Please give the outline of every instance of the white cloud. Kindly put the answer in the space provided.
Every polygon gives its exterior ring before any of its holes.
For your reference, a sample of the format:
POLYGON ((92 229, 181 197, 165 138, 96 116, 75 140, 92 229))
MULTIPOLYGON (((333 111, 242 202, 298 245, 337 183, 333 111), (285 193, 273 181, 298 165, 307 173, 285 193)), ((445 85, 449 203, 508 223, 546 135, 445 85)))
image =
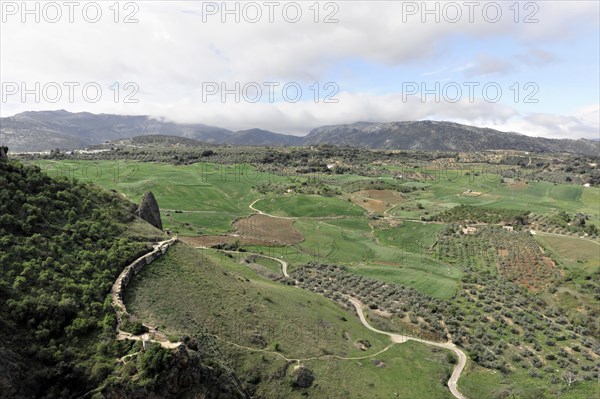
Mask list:
POLYGON ((600 138, 600 105, 596 104, 582 108, 571 114, 564 115, 547 113, 531 113, 522 118, 515 118, 495 126, 501 130, 514 131, 532 136, 537 136, 549 138, 563 138, 578 139, 583 138, 592 139, 596 139, 600 138))
MULTIPOLYGON (((439 65, 451 65, 452 40, 456 37, 511 37, 528 48, 535 49, 552 40, 568 40, 582 26, 598 27, 598 4, 594 2, 538 2, 537 24, 514 23, 508 3, 503 3, 502 20, 497 23, 489 23, 483 18, 479 7, 473 23, 468 21, 466 8, 460 23, 433 22, 421 23, 421 15, 404 15, 403 2, 337 2, 339 24, 314 23, 311 3, 301 3, 304 17, 296 25, 286 22, 276 13, 276 23, 221 23, 217 15, 202 23, 202 2, 160 2, 139 2, 138 24, 114 24, 108 3, 102 3, 105 16, 99 24, 90 24, 77 17, 77 23, 20 23, 15 17, 2 24, 0 74, 1 82, 42 82, 98 82, 104 90, 102 100, 95 104, 86 103, 79 96, 74 103, 22 103, 17 97, 1 104, 1 116, 32 109, 66 109, 74 111, 107 112, 161 116, 181 122, 200 122, 238 129, 256 126, 282 132, 303 133, 316 126, 332 123, 346 123, 358 120, 378 120, 382 121, 430 118, 460 119, 472 123, 502 123, 519 118, 519 109, 490 104, 403 102, 399 94, 379 96, 359 92, 339 94, 339 104, 316 104, 311 102, 266 104, 206 103, 202 101, 202 83, 228 81, 253 82, 320 81, 331 73, 333 67, 354 60, 394 66, 426 62, 433 73, 449 70, 439 65), (111 86, 114 82, 134 82, 140 87, 138 104, 113 103, 111 86)), ((512 72, 511 63, 494 56, 493 48, 464 69, 470 76, 512 72)), ((533 64, 553 61, 552 55, 533 49, 529 54, 520 56, 519 62, 533 64)), ((548 126, 548 119, 531 116, 521 120, 523 128, 548 126)), ((568 129, 586 126, 560 119, 554 119, 564 127, 558 130, 563 134, 572 134, 568 129)), ((320 20, 333 9, 320 8, 320 20)), ((121 19, 127 13, 121 9, 121 19)))
POLYGON ((503 75, 511 72, 514 68, 512 64, 509 61, 502 59, 485 55, 479 55, 474 63, 471 63, 461 69, 465 76, 470 78, 480 76, 498 75, 503 75))

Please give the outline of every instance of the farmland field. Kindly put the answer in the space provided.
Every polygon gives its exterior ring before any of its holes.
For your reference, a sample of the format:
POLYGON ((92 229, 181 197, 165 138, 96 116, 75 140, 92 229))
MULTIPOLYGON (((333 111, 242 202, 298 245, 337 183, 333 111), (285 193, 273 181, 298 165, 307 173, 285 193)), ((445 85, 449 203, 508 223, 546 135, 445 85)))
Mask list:
MULTIPOLYGON (((498 174, 468 175, 464 169, 451 176, 428 177, 425 168, 417 181, 399 181, 390 175, 374 179, 348 173, 331 178, 267 173, 245 164, 222 165, 206 163, 178 166, 163 163, 90 161, 41 161, 39 165, 53 173, 90 181, 137 201, 150 189, 157 198, 165 227, 188 244, 181 244, 164 259, 148 268, 133 284, 126 299, 136 317, 177 336, 216 324, 225 349, 238 359, 235 366, 247 373, 259 353, 242 347, 255 348, 258 341, 265 362, 262 373, 275 372, 281 359, 279 355, 307 358, 303 362, 317 375, 329 374, 312 392, 353 392, 355 397, 387 397, 391 392, 410 397, 419 384, 397 385, 398 374, 420 375, 410 381, 430 381, 449 371, 445 355, 417 344, 394 346, 374 357, 356 361, 311 359, 320 356, 358 357, 383 350, 389 342, 361 326, 344 298, 330 289, 361 295, 380 308, 370 319, 381 329, 407 328, 433 335, 444 329, 471 358, 458 386, 468 398, 534 397, 585 399, 597 392, 593 365, 599 361, 597 312, 594 305, 600 268, 598 236, 577 237, 600 218, 597 207, 600 189, 535 181, 502 180, 498 174), (580 211, 588 223, 570 236, 540 231, 532 236, 527 225, 512 224, 520 211, 545 216, 535 223, 551 223, 566 212, 573 220, 580 211), (237 328, 245 331, 284 328, 296 331, 315 324, 331 325, 338 333, 331 344, 311 344, 295 333, 264 341, 251 334, 233 335, 237 328), (318 265, 342 265, 344 277, 331 283, 303 280, 304 291, 294 288, 294 278, 281 280, 281 265, 276 259, 286 262, 288 274, 305 276, 306 268, 318 265), (476 223, 471 234, 462 233, 469 220, 441 221, 435 217, 460 218, 472 209, 486 210, 480 215, 494 215, 498 223, 476 223), (394 303, 383 291, 412 292, 405 301, 426 300, 427 304, 409 307, 400 299, 394 303), (569 370, 577 370, 579 380, 575 387, 565 387, 562 375, 569 370), (372 344, 366 354, 351 344, 360 337, 372 344), (369 384, 356 384, 343 376, 359 374, 369 384), (243 251, 228 254, 217 249, 195 249, 191 247, 228 248, 243 251), (545 316, 546 326, 527 323, 545 316), (445 359, 436 365, 414 359, 445 359), (362 290, 360 284, 369 284, 377 288, 362 290), (491 352, 481 349, 498 342, 491 352), (443 213, 464 204, 456 213, 443 213), (352 339, 339 339, 345 330, 352 339), (399 360, 401 356, 411 359, 410 364, 399 360), (514 232, 501 228, 508 223, 514 232), (507 302, 512 307, 500 313, 507 302)), ((268 397, 295 396, 298 392, 265 381, 259 390, 268 397)), ((442 385, 431 384, 427 397, 450 397, 442 385)), ((550 225, 546 231, 562 231, 550 225)))

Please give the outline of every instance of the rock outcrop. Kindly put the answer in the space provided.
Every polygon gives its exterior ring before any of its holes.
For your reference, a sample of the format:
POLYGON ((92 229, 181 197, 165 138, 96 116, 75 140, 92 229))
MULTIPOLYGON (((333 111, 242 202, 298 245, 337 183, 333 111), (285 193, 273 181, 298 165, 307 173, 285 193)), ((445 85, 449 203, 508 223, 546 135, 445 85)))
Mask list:
MULTIPOLYGON (((185 344, 170 352, 172 355, 167 357, 165 368, 159 371, 143 371, 152 377, 151 382, 141 385, 134 380, 140 375, 128 376, 109 382, 100 391, 101 396, 108 399, 177 399, 181 398, 212 399, 250 399, 251 397, 244 385, 232 371, 220 365, 223 360, 217 362, 213 359, 208 359, 206 354, 207 348, 203 347, 200 351, 193 350, 185 344)), ((192 346, 197 348, 199 344, 195 342, 192 346)))
POLYGON ((309 388, 312 384, 314 380, 314 375, 311 370, 305 367, 301 366, 295 369, 292 375, 292 386, 296 388, 309 388))
POLYGON ((0 160, 4 159, 8 159, 8 155, 7 157, 8 151, 8 147, 4 146, 0 146, 0 160))
POLYGON ((145 193, 142 198, 138 212, 139 212, 139 217, 146 221, 155 227, 161 230, 163 229, 161 220, 159 207, 157 202, 152 192, 150 191, 145 193))

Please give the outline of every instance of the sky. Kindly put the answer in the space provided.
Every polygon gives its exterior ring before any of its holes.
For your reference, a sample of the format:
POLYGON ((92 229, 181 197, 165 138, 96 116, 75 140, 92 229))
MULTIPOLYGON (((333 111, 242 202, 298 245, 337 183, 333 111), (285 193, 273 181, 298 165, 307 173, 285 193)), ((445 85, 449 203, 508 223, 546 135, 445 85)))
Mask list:
POLYGON ((64 109, 68 111, 141 115, 182 123, 202 123, 236 130, 259 128, 287 134, 304 135, 317 126, 365 121, 444 120, 550 138, 599 138, 600 130, 600 1, 299 1, 295 2, 273 1, 152 1, 72 1, 0 1, 0 116, 7 117, 23 111, 64 109))

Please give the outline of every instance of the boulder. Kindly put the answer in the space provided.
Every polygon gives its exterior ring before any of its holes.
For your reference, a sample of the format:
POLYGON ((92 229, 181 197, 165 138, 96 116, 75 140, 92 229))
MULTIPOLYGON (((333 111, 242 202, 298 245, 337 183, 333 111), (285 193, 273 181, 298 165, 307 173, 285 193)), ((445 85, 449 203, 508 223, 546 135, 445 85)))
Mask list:
POLYGON ((292 379, 292 386, 298 388, 309 388, 312 384, 314 380, 314 376, 311 370, 305 367, 301 366, 293 370, 292 379))
POLYGON ((144 192, 138 211, 140 219, 141 218, 162 231, 162 224, 159 207, 157 202, 152 192, 150 191, 145 193, 144 192))
POLYGON ((8 147, 4 146, 0 146, 0 159, 8 159, 8 155, 7 157, 8 151, 8 147))

